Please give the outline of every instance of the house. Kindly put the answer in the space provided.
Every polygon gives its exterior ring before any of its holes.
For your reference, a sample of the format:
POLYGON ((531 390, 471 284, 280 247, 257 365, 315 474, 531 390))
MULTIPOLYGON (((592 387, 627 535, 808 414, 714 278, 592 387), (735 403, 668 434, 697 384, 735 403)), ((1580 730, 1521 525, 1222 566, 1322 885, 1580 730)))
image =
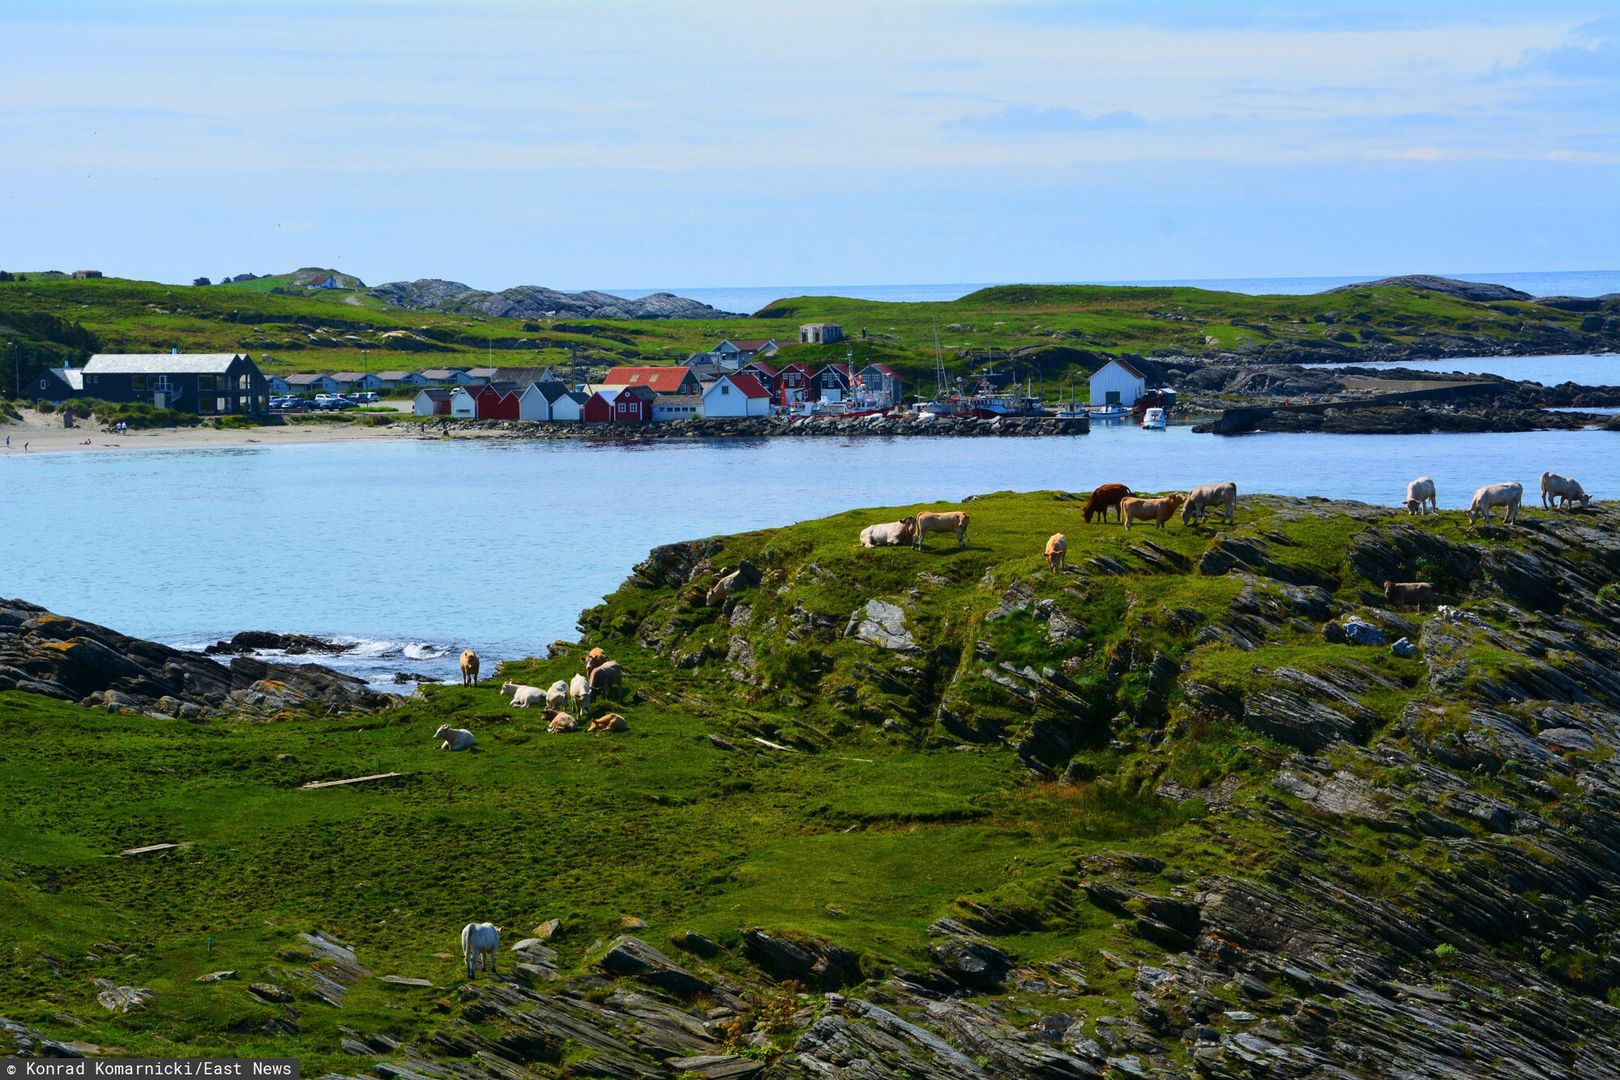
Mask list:
POLYGON ((520 395, 518 415, 519 419, 533 421, 549 421, 553 419, 552 410, 553 404, 568 394, 568 386, 557 380, 553 379, 541 382, 531 382, 520 395))
POLYGON ((829 323, 802 324, 799 329, 800 343, 807 344, 831 344, 844 339, 843 327, 839 324, 829 323))
POLYGON ((726 339, 717 344, 712 351, 738 364, 746 362, 758 356, 772 355, 778 351, 778 343, 773 339, 726 339))
POLYGON ((604 386, 646 386, 658 394, 675 394, 688 395, 701 394, 703 388, 694 374, 686 366, 645 366, 641 367, 619 367, 611 369, 603 381, 604 386))
POLYGON ((469 369, 465 373, 469 381, 466 385, 474 385, 487 384, 493 381, 500 381, 502 373, 500 368, 492 367, 478 367, 469 369))
POLYGON ((715 352, 692 353, 684 364, 700 383, 705 383, 737 369, 736 363, 715 352))
POLYGON ((744 364, 738 369, 738 373, 751 375, 774 399, 776 395, 777 384, 779 373, 778 367, 757 359, 744 364))
POLYGON ((267 378, 268 388, 271 395, 286 395, 293 392, 291 385, 285 376, 273 375, 267 378))
POLYGON ((73 369, 64 364, 63 368, 49 368, 43 371, 33 380, 34 386, 30 391, 33 397, 58 404, 83 392, 83 369, 73 369))
POLYGON ((375 377, 383 389, 390 389, 414 387, 429 385, 429 380, 425 379, 421 373, 414 371, 392 370, 386 370, 375 373, 375 377))
POLYGON ((356 389, 371 391, 385 390, 390 389, 389 383, 381 377, 381 373, 366 372, 354 384, 356 389))
POLYGON ((551 403, 551 421, 556 422, 581 422, 584 407, 591 396, 577 389, 566 392, 551 403))
POLYGON ((654 401, 652 407, 652 421, 657 422, 694 419, 704 416, 704 399, 698 395, 677 395, 659 395, 654 401))
POLYGON ((1090 401, 1092 405, 1122 405, 1129 408, 1146 392, 1145 375, 1125 360, 1113 359, 1095 371, 1090 378, 1090 401))
POLYGON ((312 289, 337 289, 342 287, 334 275, 328 274, 327 275, 307 284, 305 288, 312 289))
POLYGON ((166 354, 95 354, 83 367, 84 395, 112 402, 138 402, 205 415, 250 414, 268 412, 268 382, 249 356, 235 353, 185 354, 174 352, 166 354))
POLYGON ((486 420, 518 420, 520 389, 512 384, 483 384, 474 386, 455 388, 451 394, 451 415, 459 418, 486 420))
POLYGON ((361 388, 367 373, 354 371, 343 371, 331 374, 331 379, 339 385, 340 391, 361 388))
POLYGON ((425 388, 419 390, 414 400, 413 412, 417 417, 446 416, 451 415, 452 403, 452 391, 444 388, 425 388))
POLYGON ((588 423, 636 424, 650 422, 652 418, 652 405, 659 395, 646 385, 627 385, 605 386, 592 395, 583 408, 582 419, 588 423))
POLYGON ((434 368, 423 370, 420 374, 428 385, 469 385, 472 381, 464 369, 452 368, 434 368))
POLYGON ((338 393, 344 388, 329 375, 321 374, 303 373, 286 376, 284 380, 287 387, 286 394, 338 393))
POLYGON ((72 272, 72 278, 80 280, 98 278, 102 278, 103 274, 100 270, 80 269, 72 272))
POLYGON ((775 374, 773 398, 777 404, 787 405, 811 399, 813 379, 809 370, 803 363, 795 361, 785 365, 775 374))
POLYGON ((841 402, 850 396, 855 381, 851 368, 842 362, 828 365, 815 374, 810 391, 812 399, 827 402, 841 402))
POLYGON ((887 364, 873 363, 860 370, 857 379, 862 389, 880 404, 891 405, 899 403, 902 399, 902 384, 898 375, 887 364))
POLYGON ((737 373, 719 378, 706 388, 703 395, 703 414, 708 417, 763 417, 772 414, 770 393, 751 374, 737 373))

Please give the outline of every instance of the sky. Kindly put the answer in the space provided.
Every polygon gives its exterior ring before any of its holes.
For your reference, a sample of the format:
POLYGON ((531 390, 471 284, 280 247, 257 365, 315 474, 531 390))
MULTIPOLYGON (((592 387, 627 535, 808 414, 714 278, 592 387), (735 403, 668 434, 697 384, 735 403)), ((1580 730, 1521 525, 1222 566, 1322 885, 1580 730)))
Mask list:
POLYGON ((81 269, 170 282, 323 265, 376 282, 441 276, 492 289, 523 283, 582 288, 1099 280, 1604 269, 1620 263, 1620 12, 1609 2, 1221 3, 949 0, 817 2, 342 2, 4 0, 0 15, 0 269, 81 269))

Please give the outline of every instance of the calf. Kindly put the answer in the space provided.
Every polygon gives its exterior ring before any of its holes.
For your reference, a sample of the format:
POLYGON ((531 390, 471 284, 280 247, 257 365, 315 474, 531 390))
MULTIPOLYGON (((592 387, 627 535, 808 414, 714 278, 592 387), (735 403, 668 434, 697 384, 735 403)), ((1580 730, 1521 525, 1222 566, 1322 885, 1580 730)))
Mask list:
POLYGON ((1435 603, 1435 591, 1432 583, 1422 582, 1398 582, 1386 580, 1382 586, 1383 595, 1399 610, 1404 610, 1409 606, 1415 605, 1421 611, 1435 603))
POLYGON ((1051 536, 1046 544, 1044 553, 1050 570, 1061 573, 1066 564, 1066 553, 1067 543, 1065 534, 1058 533, 1051 536))

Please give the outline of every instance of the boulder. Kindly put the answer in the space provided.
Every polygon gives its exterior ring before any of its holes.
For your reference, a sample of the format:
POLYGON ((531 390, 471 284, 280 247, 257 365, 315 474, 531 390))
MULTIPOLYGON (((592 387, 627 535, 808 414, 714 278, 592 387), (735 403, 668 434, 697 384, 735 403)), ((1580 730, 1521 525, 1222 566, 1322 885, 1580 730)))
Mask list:
POLYGON ((855 638, 888 650, 910 655, 920 654, 921 650, 912 635, 905 627, 904 611, 895 604, 879 599, 873 599, 852 614, 845 630, 845 636, 855 638))
POLYGON ((631 977, 684 998, 688 998, 714 990, 713 983, 687 972, 658 950, 640 939, 628 936, 620 936, 614 940, 596 966, 607 973, 625 977, 631 977))

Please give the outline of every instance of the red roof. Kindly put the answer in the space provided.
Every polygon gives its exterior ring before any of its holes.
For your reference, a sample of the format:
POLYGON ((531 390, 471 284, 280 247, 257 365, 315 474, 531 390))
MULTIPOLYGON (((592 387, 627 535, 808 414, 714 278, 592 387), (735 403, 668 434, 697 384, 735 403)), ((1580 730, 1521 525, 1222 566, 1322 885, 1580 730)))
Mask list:
POLYGON ((791 370, 796 370, 809 377, 810 371, 802 362, 794 361, 783 366, 780 372, 785 372, 791 370))
POLYGON ((778 374, 778 370, 773 366, 758 360, 755 360, 743 366, 742 370, 746 371, 751 368, 756 369, 765 375, 773 377, 778 374))
POLYGON ((746 373, 738 373, 727 376, 732 384, 747 398, 769 398, 769 393, 757 380, 754 376, 746 373))
POLYGON ((875 362, 867 366, 863 371, 868 370, 874 370, 883 375, 893 377, 896 373, 887 365, 879 362, 875 362))
POLYGON ((603 385, 634 385, 645 386, 660 394, 677 393, 690 375, 690 368, 683 366, 648 366, 644 367, 620 367, 612 369, 603 380, 603 385))

